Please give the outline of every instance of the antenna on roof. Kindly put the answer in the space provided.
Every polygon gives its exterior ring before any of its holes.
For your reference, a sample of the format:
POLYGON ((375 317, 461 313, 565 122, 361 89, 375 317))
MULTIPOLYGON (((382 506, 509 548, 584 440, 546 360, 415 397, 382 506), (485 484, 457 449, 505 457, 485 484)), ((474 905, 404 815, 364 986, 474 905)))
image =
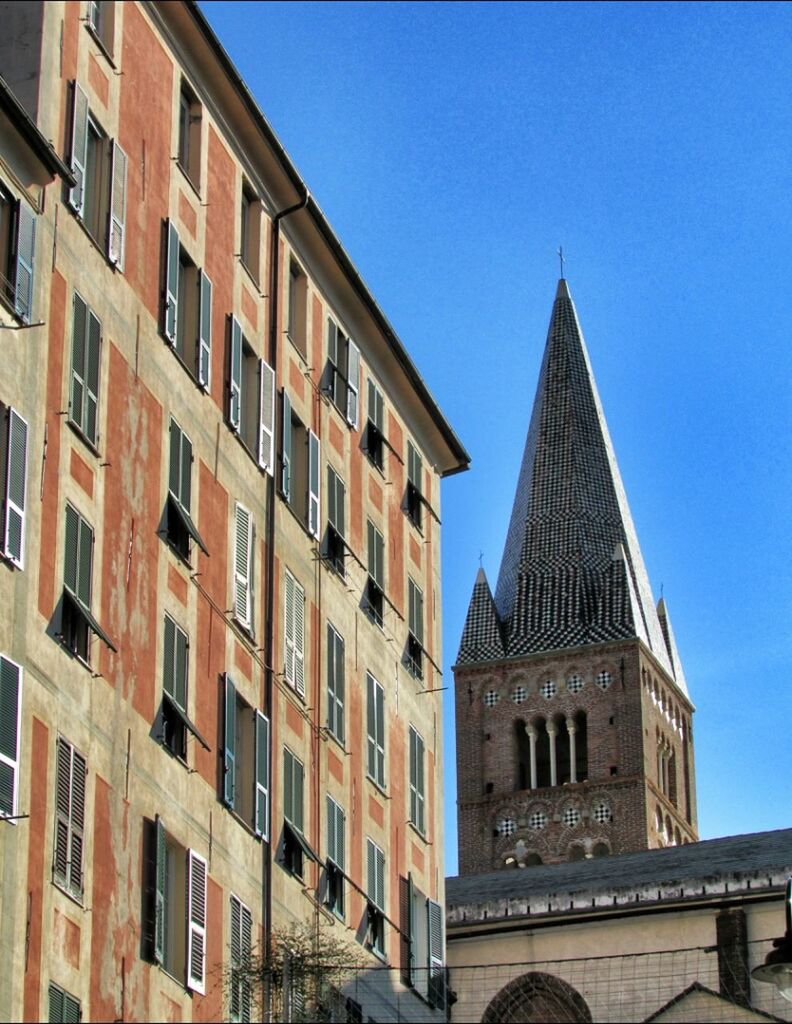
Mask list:
POLYGON ((560 265, 560 275, 561 279, 564 279, 564 264, 565 260, 563 254, 563 250, 562 246, 559 246, 557 253, 559 257, 560 265))

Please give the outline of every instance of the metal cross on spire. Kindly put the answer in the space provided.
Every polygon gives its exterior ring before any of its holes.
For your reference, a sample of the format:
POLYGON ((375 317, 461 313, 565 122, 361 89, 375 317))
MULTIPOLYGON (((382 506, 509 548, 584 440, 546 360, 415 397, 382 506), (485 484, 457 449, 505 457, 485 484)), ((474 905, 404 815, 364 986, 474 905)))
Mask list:
POLYGON ((563 254, 563 249, 560 245, 557 251, 560 262, 560 275, 561 279, 564 279, 564 264, 565 260, 563 254))

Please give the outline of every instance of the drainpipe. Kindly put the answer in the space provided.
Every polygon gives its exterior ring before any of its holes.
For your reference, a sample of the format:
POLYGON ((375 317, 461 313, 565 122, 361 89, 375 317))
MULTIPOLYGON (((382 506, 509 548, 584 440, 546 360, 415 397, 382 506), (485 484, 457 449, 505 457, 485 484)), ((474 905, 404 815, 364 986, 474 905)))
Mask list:
MULTIPOLYGON (((270 736, 274 733, 273 712, 274 628, 273 604, 274 600, 276 469, 274 465, 272 476, 266 476, 267 509, 266 518, 266 602, 264 649, 265 671, 265 685, 264 700, 265 712, 270 722, 270 736)), ((302 198, 295 204, 274 215, 272 222, 271 256, 269 361, 277 383, 279 291, 279 255, 280 221, 306 207, 309 197, 307 187, 301 182, 302 198)), ((264 959, 268 963, 271 955, 272 919, 271 891, 273 828, 270 820, 270 842, 264 845, 262 909, 264 925, 264 959)), ((274 802, 272 789, 274 744, 270 742, 269 768, 270 788, 270 811, 274 802)), ((277 422, 277 410, 274 414, 277 422)))

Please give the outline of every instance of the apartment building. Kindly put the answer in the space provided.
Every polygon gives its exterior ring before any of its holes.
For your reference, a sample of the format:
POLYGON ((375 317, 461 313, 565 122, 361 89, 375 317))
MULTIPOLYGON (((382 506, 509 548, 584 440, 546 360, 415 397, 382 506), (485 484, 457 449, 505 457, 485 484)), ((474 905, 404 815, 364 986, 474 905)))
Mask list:
POLYGON ((0 1015, 13 1020, 248 1019, 323 1013, 330 1019, 440 1019, 444 1018, 441 698, 440 479, 468 467, 468 455, 202 14, 194 3, 0 3, 1 142, 0 471, 2 506, 0 577, 0 869, 2 885, 0 1015), (262 1008, 242 968, 251 954, 265 957, 292 924, 324 946, 354 951, 371 982, 306 1005, 299 978, 262 1008))

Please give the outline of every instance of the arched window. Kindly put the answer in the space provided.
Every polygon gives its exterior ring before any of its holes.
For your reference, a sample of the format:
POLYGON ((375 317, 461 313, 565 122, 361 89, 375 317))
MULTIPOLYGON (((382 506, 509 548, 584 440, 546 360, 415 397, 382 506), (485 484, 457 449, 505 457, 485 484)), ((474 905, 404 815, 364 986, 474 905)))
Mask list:
POLYGON ((594 858, 599 858, 607 856, 610 854, 610 849, 607 843, 603 842, 596 842, 593 847, 592 854, 594 858))
POLYGON ((538 972, 531 972, 512 981, 496 994, 482 1016, 482 1024, 531 1024, 550 1021, 562 1024, 581 1022, 588 1024, 592 1021, 591 1013, 583 997, 566 982, 554 976, 538 972))
POLYGON ((568 858, 571 861, 579 861, 585 859, 585 850, 583 846, 579 844, 574 844, 569 847, 568 858))

